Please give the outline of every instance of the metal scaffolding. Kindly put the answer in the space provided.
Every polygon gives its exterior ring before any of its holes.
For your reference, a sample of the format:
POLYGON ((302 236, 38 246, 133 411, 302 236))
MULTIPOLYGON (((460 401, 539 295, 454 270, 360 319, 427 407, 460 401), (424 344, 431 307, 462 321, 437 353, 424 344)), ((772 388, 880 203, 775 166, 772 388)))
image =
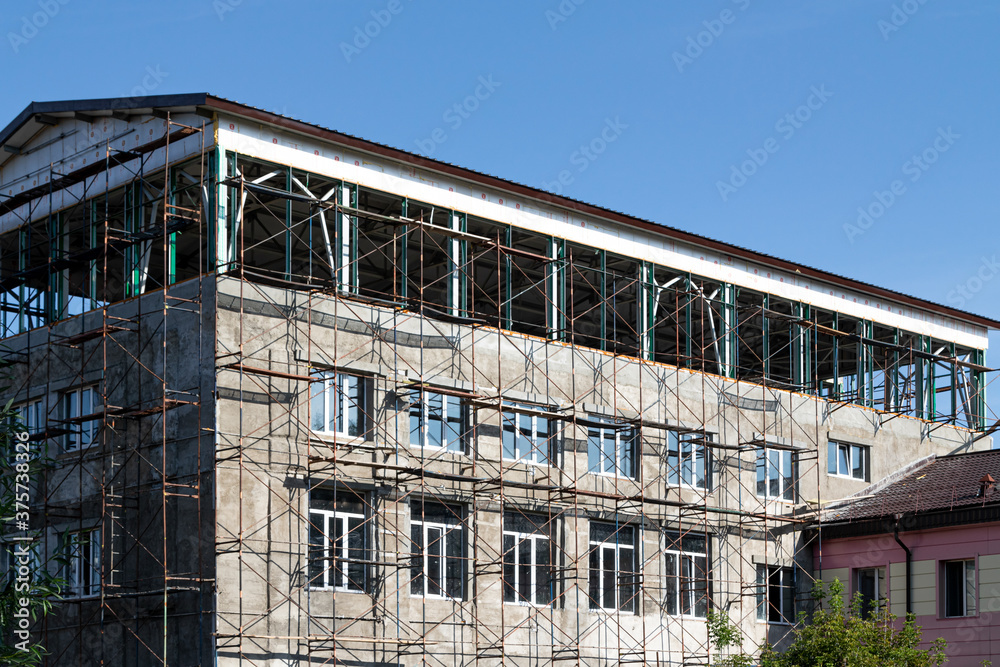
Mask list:
POLYGON ((67 173, 50 166, 46 183, 0 202, 0 212, 24 216, 17 229, 0 236, 0 304, 18 401, 46 400, 33 440, 49 453, 32 522, 51 567, 80 562, 70 595, 41 628, 51 664, 219 664, 707 665, 715 658, 704 621, 708 610, 725 610, 755 644, 786 642, 798 612, 808 612, 819 539, 812 520, 824 501, 828 421, 844 408, 876 433, 898 418, 966 446, 991 433, 983 352, 525 229, 214 147, 210 127, 182 124, 169 115, 150 118, 159 138, 125 150, 106 140, 103 160, 67 173), (81 184, 75 205, 58 207, 51 194, 81 184), (123 185, 110 184, 114 169, 131 174, 123 185), (81 539, 96 552, 80 559, 81 539), (172 145, 186 146, 172 163, 172 145))

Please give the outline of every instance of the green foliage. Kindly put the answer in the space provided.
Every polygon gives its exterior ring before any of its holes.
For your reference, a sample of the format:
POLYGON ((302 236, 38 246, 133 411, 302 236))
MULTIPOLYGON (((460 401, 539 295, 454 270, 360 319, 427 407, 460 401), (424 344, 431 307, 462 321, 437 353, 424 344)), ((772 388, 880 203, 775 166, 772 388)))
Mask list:
MULTIPOLYGON (((886 604, 880 604, 866 619, 862 613, 862 598, 857 594, 848 607, 843 601, 844 585, 836 579, 825 592, 821 581, 816 584, 812 596, 821 604, 809 624, 796 628, 790 646, 781 653, 766 644, 757 658, 742 652, 730 654, 712 663, 718 667, 745 667, 756 664, 766 667, 935 667, 944 663, 945 640, 937 638, 928 649, 920 649, 921 631, 912 615, 908 615, 902 626, 898 628, 886 604)), ((722 653, 735 647, 741 649, 742 641, 739 631, 724 614, 713 615, 709 620, 709 635, 717 651, 722 653)))
MULTIPOLYGON (((50 573, 43 567, 34 567, 28 581, 14 579, 7 582, 8 572, 1 573, 4 583, 0 592, 0 664, 21 667, 39 665, 46 652, 43 646, 17 636, 14 632, 19 629, 22 618, 18 617, 25 609, 32 623, 38 619, 51 613, 54 600, 58 600, 64 584, 63 580, 50 573)), ((17 434, 23 429, 17 413, 9 402, 0 409, 0 523, 0 531, 6 532, 17 511, 17 484, 21 482, 22 502, 24 498, 24 474, 19 481, 15 470, 9 464, 10 453, 14 452, 17 434)), ((33 457, 27 464, 29 482, 37 478, 37 472, 49 462, 41 457, 33 457)), ((16 562, 11 557, 8 562, 16 569, 16 562)))

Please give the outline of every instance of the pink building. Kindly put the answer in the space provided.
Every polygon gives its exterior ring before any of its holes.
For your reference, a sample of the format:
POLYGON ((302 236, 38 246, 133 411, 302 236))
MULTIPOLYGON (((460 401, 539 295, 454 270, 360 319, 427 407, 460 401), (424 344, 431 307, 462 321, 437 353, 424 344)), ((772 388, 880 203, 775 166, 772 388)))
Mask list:
POLYGON ((931 456, 825 511, 815 554, 815 570, 825 583, 840 579, 850 597, 859 591, 866 600, 887 599, 892 612, 902 618, 908 610, 914 613, 928 643, 939 636, 946 638, 949 667, 979 666, 984 659, 1000 662, 1000 492, 995 487, 1000 475, 1000 450, 938 457, 931 456))

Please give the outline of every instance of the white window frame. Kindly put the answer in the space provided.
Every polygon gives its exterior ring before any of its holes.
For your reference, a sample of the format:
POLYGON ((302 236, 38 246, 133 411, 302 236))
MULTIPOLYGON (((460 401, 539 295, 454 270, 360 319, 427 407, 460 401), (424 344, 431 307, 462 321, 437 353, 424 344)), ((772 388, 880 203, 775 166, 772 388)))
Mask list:
POLYGON ((66 560, 66 596, 77 598, 93 597, 100 594, 101 580, 101 529, 97 527, 82 530, 70 531, 65 534, 64 553, 66 560))
POLYGON ((709 492, 712 488, 712 480, 711 467, 712 461, 711 450, 706 442, 693 442, 697 440, 711 441, 711 436, 707 434, 696 433, 683 433, 676 431, 669 431, 667 435, 668 439, 668 466, 667 479, 670 486, 690 488, 709 492), (700 485, 693 482, 699 459, 704 466, 704 484, 700 485), (670 466, 670 461, 674 456, 676 451, 677 466, 670 466))
MULTIPOLYGON (((517 600, 506 600, 507 587, 504 588, 504 604, 538 607, 550 607, 552 602, 540 602, 536 599, 538 575, 538 570, 542 567, 552 567, 551 561, 547 566, 537 563, 537 556, 540 542, 545 542, 540 546, 546 550, 551 550, 551 542, 550 535, 542 532, 535 532, 529 533, 504 529, 502 533, 502 539, 512 536, 514 543, 511 550, 504 549, 504 557, 509 553, 513 554, 514 581, 509 582, 517 600), (521 566, 519 545, 525 541, 529 541, 531 562, 528 566, 531 580, 529 587, 532 599, 528 600, 521 599, 520 592, 520 574, 521 566)), ((550 575, 550 587, 553 580, 550 575)), ((503 565, 507 565, 504 560, 503 565)))
POLYGON ((628 479, 637 479, 640 465, 641 441, 639 430, 635 427, 617 423, 611 419, 598 417, 589 417, 587 427, 588 459, 588 473, 609 477, 618 477, 628 479), (598 432, 599 444, 598 448, 599 460, 596 464, 590 460, 591 442, 594 430, 598 432), (625 454, 631 448, 632 471, 623 471, 625 454), (612 442, 613 437, 614 457, 609 456, 610 447, 608 443, 612 442), (613 469, 608 471, 607 466, 609 462, 613 463, 613 469), (612 433, 612 438, 608 438, 608 432, 612 433))
POLYGON ((870 613, 874 613, 879 607, 882 599, 887 597, 888 591, 882 589, 886 588, 886 566, 871 566, 873 567, 856 568, 854 571, 854 594, 861 593, 861 578, 863 574, 870 573, 874 573, 874 578, 875 586, 874 597, 871 601, 871 606, 869 609, 865 604, 865 598, 862 599, 862 614, 866 615, 870 613))
POLYGON ((502 408, 518 408, 518 411, 501 409, 501 451, 503 460, 543 466, 552 465, 553 455, 555 451, 554 442, 554 420, 537 414, 531 414, 520 410, 538 410, 537 406, 505 401, 502 408), (513 458, 507 455, 504 444, 507 432, 513 432, 515 456, 518 450, 518 440, 524 438, 532 445, 527 455, 513 458), (548 423, 547 437, 539 437, 539 419, 548 423), (523 420, 528 420, 528 430, 531 434, 525 435, 523 420))
POLYGON ((764 484, 764 494, 760 492, 759 487, 754 489, 757 497, 772 501, 777 501, 785 503, 792 503, 796 502, 797 484, 797 473, 794 452, 790 450, 765 446, 757 447, 758 452, 755 470, 756 484, 760 484, 761 461, 763 458, 764 484), (772 475, 776 471, 779 490, 777 495, 772 494, 771 489, 772 475), (791 483, 783 488, 785 476, 786 473, 791 483), (778 458, 778 465, 774 464, 774 458, 778 458), (791 498, 786 497, 787 493, 791 493, 791 498))
MULTIPOLYGON (((702 619, 707 618, 707 611, 705 616, 700 616, 695 613, 683 613, 684 604, 682 604, 683 596, 689 594, 690 598, 687 603, 688 608, 692 610, 696 609, 696 601, 695 596, 697 592, 694 587, 689 585, 685 588, 685 582, 697 581, 697 571, 695 559, 700 558, 704 559, 706 595, 710 595, 709 564, 707 549, 707 537, 702 536, 706 541, 706 548, 704 553, 688 549, 668 547, 664 549, 665 559, 665 577, 673 575, 677 585, 675 604, 678 613, 669 615, 676 617, 693 618, 702 619), (674 571, 671 573, 669 564, 671 555, 674 557, 674 571)), ((683 534, 672 533, 676 536, 675 544, 682 544, 683 534)), ((710 600, 707 606, 707 610, 711 610, 710 600)))
MULTIPOLYGON (((614 559, 614 569, 612 575, 615 579, 613 587, 615 600, 608 606, 604 598, 605 582, 605 570, 602 568, 597 570, 597 599, 590 597, 590 611, 617 613, 621 612, 634 613, 638 605, 638 582, 632 582, 636 595, 632 600, 624 600, 623 587, 621 580, 623 575, 622 564, 622 551, 628 551, 631 555, 632 568, 637 567, 636 538, 639 530, 637 526, 623 526, 613 531, 609 539, 614 541, 599 541, 594 539, 592 531, 589 536, 589 553, 596 551, 599 555, 598 560, 599 565, 604 562, 605 554, 610 552, 614 559), (620 531, 623 527, 633 531, 633 540, 628 543, 621 542, 620 531), (630 608, 622 608, 622 604, 628 604, 630 608)), ((633 575, 637 576, 636 572, 633 568, 633 575)), ((592 576, 593 572, 588 573, 592 576)))
POLYGON ((794 568, 785 566, 757 564, 757 620, 774 625, 793 625, 795 620, 795 581, 794 568), (780 578, 779 585, 780 592, 777 605, 772 605, 770 580, 771 574, 777 572, 780 578), (772 606, 776 607, 782 620, 770 620, 770 611, 772 606), (790 591, 790 601, 786 597, 784 591, 790 591), (786 602, 790 602, 791 609, 786 609, 786 602))
POLYGON ((366 429, 366 377, 335 371, 314 371, 312 375, 315 379, 311 391, 310 408, 312 412, 310 419, 311 429, 314 433, 360 439, 364 438, 366 429), (358 433, 351 435, 349 427, 351 413, 356 411, 358 433), (356 382, 358 399, 356 403, 351 400, 348 382, 356 382), (317 415, 317 402, 321 403, 322 414, 317 415), (331 420, 335 426, 329 428, 331 420), (320 423, 317 429, 317 419, 320 423))
POLYGON ((63 449, 67 452, 90 448, 96 444, 96 433, 98 429, 99 419, 93 419, 76 423, 70 421, 84 416, 97 414, 100 403, 96 385, 89 385, 73 388, 62 392, 59 397, 60 409, 60 415, 64 423, 64 428, 71 431, 63 436, 63 449), (89 397, 89 406, 85 409, 85 397, 89 397), (79 442, 74 442, 77 437, 79 442))
POLYGON ((954 559, 941 562, 940 570, 941 592, 941 618, 963 618, 974 617, 978 615, 978 576, 976 558, 954 559), (949 614, 949 595, 951 589, 948 583, 947 570, 948 566, 964 562, 964 572, 963 583, 964 595, 962 595, 962 614, 949 614), (969 578, 970 572, 972 577, 972 589, 969 589, 969 578))
POLYGON ((869 481, 870 477, 870 463, 871 459, 869 446, 830 440, 828 446, 828 475, 838 477, 862 481, 869 481), (862 477, 858 477, 853 474, 855 454, 856 449, 863 457, 863 473, 862 477), (835 464, 836 472, 830 472, 830 450, 836 448, 835 464), (841 459, 840 455, 842 451, 846 451, 847 473, 840 470, 841 459))
MULTIPOLYGON (((462 590, 457 598, 447 594, 447 580, 448 558, 448 548, 452 540, 460 540, 460 550, 464 553, 464 537, 465 525, 456 517, 453 522, 427 521, 421 518, 411 518, 411 526, 419 526, 422 534, 421 559, 420 565, 424 590, 420 593, 411 593, 416 597, 460 601, 464 599, 465 587, 464 575, 462 579, 462 590), (443 594, 428 593, 431 578, 429 558, 431 557, 428 547, 434 541, 439 541, 440 545, 439 581, 437 587, 443 594), (430 531, 439 531, 439 537, 434 540, 429 539, 430 531)), ((461 570, 464 574, 464 562, 461 570)))
POLYGON ((468 410, 460 397, 431 390, 414 390, 410 398, 411 403, 409 411, 410 425, 410 445, 433 451, 450 451, 456 453, 465 453, 467 449, 466 436, 468 410), (430 420, 430 402, 439 398, 441 402, 441 416, 440 421, 442 441, 449 430, 447 425, 457 423, 457 446, 443 442, 441 446, 431 445, 428 437, 430 420), (419 424, 418 429, 419 443, 413 443, 413 430, 412 421, 415 414, 415 406, 419 413, 419 424))
POLYGON ((334 590, 348 592, 366 592, 368 573, 366 566, 364 580, 359 584, 352 584, 347 567, 335 567, 335 563, 350 563, 349 543, 347 539, 351 519, 360 520, 360 527, 356 529, 362 531, 363 549, 367 552, 368 541, 366 515, 337 509, 333 511, 309 507, 310 522, 316 522, 318 517, 322 522, 321 529, 323 537, 323 556, 322 581, 310 581, 310 588, 322 590, 334 590), (341 522, 342 543, 338 550, 339 554, 332 553, 335 532, 332 526, 332 522, 341 522), (338 578, 342 581, 330 582, 331 578, 338 578))

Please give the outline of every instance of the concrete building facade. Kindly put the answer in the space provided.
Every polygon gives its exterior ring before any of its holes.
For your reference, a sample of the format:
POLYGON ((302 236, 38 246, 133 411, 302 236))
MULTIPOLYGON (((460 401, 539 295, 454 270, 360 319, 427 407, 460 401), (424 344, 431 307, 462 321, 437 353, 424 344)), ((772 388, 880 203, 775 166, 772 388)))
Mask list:
POLYGON ((50 664, 693 665, 715 658, 705 630, 708 610, 725 610, 753 643, 785 641, 799 613, 808 611, 817 533, 807 531, 823 503, 851 495, 921 457, 991 448, 985 353, 991 320, 404 152, 205 94, 32 104, 0 134, 0 305, 13 398, 40 454, 31 526, 41 567, 56 568, 67 580, 67 597, 36 631, 51 651, 50 664))

